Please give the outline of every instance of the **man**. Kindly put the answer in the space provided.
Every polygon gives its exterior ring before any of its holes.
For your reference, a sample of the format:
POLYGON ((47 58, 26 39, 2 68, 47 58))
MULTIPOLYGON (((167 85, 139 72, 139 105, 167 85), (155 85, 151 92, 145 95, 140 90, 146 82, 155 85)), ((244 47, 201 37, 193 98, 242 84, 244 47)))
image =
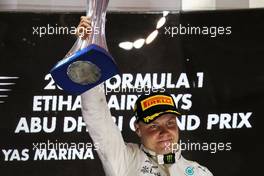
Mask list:
MULTIPOLYGON (((133 143, 125 143, 120 131, 112 119, 110 111, 107 105, 105 94, 103 90, 97 86, 81 95, 82 101, 82 113, 90 135, 94 143, 98 143, 99 148, 97 151, 103 165, 106 175, 111 176, 212 176, 212 174, 204 167, 195 162, 184 159, 179 148, 175 149, 174 147, 177 143, 179 139, 179 131, 176 120, 180 115, 175 105, 173 98, 169 94, 161 93, 153 93, 149 95, 141 95, 136 102, 134 110, 136 118, 135 126, 135 130, 141 141, 142 145, 140 146, 133 143)), ((90 21, 85 17, 81 17, 81 21, 78 28, 83 28, 90 27, 90 21)), ((83 38, 89 37, 89 34, 83 33, 83 38)))

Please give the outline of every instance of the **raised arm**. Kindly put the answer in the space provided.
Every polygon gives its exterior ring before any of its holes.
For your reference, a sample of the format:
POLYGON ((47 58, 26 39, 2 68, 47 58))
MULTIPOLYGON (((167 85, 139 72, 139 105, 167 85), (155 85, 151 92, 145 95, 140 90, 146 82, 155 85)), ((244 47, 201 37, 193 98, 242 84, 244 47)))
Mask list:
POLYGON ((81 95, 82 107, 82 111, 83 117, 88 129, 90 135, 94 143, 98 143, 99 147, 98 152, 100 158, 105 167, 111 167, 106 170, 111 170, 117 175, 121 175, 125 172, 132 154, 132 148, 128 147, 125 143, 122 136, 120 131, 117 126, 114 122, 107 104, 105 94, 101 86, 104 85, 100 85, 86 92, 81 95))

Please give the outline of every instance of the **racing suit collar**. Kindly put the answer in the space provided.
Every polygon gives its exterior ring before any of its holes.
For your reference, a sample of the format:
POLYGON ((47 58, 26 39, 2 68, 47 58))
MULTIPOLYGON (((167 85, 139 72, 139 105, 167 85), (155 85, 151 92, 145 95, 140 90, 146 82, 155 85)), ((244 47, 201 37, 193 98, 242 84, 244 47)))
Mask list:
MULTIPOLYGON (((166 164, 163 161, 163 159, 165 155, 157 154, 153 151, 147 148, 142 144, 141 143, 140 149, 149 157, 150 157, 156 161, 157 161, 158 164, 166 164)), ((179 149, 174 151, 175 157, 175 164, 181 157, 181 150, 179 149)))

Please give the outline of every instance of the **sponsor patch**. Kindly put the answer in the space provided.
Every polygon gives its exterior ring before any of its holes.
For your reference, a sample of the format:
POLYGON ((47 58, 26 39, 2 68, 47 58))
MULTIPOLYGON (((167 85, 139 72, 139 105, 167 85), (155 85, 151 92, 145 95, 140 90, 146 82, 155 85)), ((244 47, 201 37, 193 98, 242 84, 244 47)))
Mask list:
POLYGON ((144 111, 149 108, 157 105, 169 105, 174 106, 173 100, 172 97, 170 97, 162 95, 155 95, 157 96, 153 96, 146 99, 141 102, 141 106, 143 111, 144 111))
POLYGON ((172 110, 168 110, 166 111, 165 111, 153 114, 153 115, 145 117, 143 119, 145 123, 148 123, 152 121, 161 114, 166 113, 173 113, 180 114, 176 111, 172 110))

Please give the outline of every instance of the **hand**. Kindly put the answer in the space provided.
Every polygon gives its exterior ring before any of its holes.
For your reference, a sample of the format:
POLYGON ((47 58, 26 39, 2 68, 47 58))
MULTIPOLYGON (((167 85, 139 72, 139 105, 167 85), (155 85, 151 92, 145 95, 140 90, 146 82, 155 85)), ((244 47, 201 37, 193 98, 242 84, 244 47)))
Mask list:
POLYGON ((77 28, 77 33, 75 34, 83 39, 87 39, 89 38, 92 31, 91 22, 90 18, 89 18, 86 16, 82 16, 81 15, 80 22, 77 28))

